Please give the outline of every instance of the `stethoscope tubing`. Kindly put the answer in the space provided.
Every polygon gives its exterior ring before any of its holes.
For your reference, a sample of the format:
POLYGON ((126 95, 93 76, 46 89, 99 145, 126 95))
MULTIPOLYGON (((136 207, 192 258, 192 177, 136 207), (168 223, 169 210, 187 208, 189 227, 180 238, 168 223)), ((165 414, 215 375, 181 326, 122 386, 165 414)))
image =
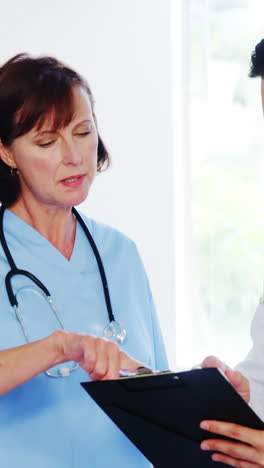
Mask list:
POLYGON ((115 321, 114 315, 112 309, 112 308, 109 291, 108 284, 104 268, 99 252, 92 236, 89 230, 77 210, 76 210, 73 206, 72 211, 77 220, 81 226, 85 234, 88 239, 94 254, 96 258, 103 287, 105 300, 109 318, 109 322, 115 321))
MULTIPOLYGON (((11 280, 16 275, 22 275, 27 277, 39 287, 47 297, 50 297, 50 292, 40 280, 33 274, 25 270, 17 268, 6 241, 3 226, 3 219, 5 208, 3 204, 0 209, 0 241, 11 269, 7 274, 5 279, 5 283, 9 301, 12 307, 18 306, 18 303, 12 287, 11 280)), ((108 313, 109 322, 115 322, 115 318, 112 309, 107 279, 101 257, 94 240, 88 228, 80 215, 73 206, 72 211, 81 226, 89 242, 95 256, 97 263, 102 283, 105 301, 108 313)))

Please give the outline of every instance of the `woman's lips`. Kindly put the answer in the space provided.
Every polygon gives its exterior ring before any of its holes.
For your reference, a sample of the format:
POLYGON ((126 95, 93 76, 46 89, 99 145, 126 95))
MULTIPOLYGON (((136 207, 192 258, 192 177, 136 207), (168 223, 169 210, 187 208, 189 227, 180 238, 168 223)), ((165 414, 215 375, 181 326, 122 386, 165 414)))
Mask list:
POLYGON ((77 176, 72 176, 64 179, 60 182, 65 186, 75 188, 81 185, 84 179, 85 175, 75 175, 77 176))

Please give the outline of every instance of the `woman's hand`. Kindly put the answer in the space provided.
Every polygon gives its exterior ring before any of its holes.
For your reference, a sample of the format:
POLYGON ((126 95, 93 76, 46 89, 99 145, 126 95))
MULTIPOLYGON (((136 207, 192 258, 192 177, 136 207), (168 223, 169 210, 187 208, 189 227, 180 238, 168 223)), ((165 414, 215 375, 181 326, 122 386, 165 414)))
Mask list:
POLYGON ((78 362, 83 369, 88 373, 93 380, 106 380, 119 378, 120 370, 135 371, 143 365, 133 359, 124 352, 120 350, 119 346, 115 343, 102 338, 98 338, 91 335, 87 335, 75 333, 70 333, 62 331, 57 331, 55 333, 59 343, 60 355, 59 362, 73 361, 78 362))
POLYGON ((207 356, 203 361, 201 365, 202 368, 216 367, 222 370, 233 387, 246 402, 249 402, 250 398, 250 389, 249 382, 246 377, 243 376, 239 371, 235 371, 231 369, 223 362, 215 356, 207 356))
POLYGON ((246 443, 249 445, 217 439, 204 440, 201 445, 202 450, 210 450, 220 452, 212 454, 212 460, 224 463, 232 466, 242 468, 258 468, 264 466, 264 431, 251 429, 235 424, 216 421, 203 421, 201 424, 201 428, 211 432, 232 438, 246 443))

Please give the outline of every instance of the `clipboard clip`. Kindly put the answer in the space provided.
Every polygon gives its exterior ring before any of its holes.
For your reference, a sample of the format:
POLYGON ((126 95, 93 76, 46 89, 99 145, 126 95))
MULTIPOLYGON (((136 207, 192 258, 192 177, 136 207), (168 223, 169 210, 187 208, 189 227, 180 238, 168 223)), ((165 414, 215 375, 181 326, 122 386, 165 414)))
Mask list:
POLYGON ((121 370, 119 379, 134 378, 144 377, 162 375, 167 374, 171 374, 173 373, 169 370, 159 371, 155 371, 151 369, 144 366, 140 367, 139 367, 136 372, 122 371, 121 370))
POLYGON ((140 392, 144 391, 157 390, 161 390, 165 388, 176 387, 181 387, 183 384, 178 376, 174 373, 169 370, 161 371, 155 371, 143 366, 138 368, 136 372, 124 373, 117 379, 121 385, 124 385, 127 391, 140 392))

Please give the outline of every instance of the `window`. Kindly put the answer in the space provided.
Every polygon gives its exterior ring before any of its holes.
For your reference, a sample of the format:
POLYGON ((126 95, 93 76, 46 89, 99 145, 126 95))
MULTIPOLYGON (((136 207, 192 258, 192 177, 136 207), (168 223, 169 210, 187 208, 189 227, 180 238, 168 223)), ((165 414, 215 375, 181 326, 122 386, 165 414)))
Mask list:
POLYGON ((184 136, 181 141, 181 147, 177 149, 177 135, 175 141, 176 156, 175 175, 176 232, 178 227, 182 235, 176 247, 176 297, 178 322, 177 351, 177 363, 181 368, 198 362, 207 354, 217 354, 232 365, 243 358, 250 346, 249 328, 258 299, 261 294, 264 277, 264 217, 263 212, 264 190, 264 132, 260 99, 260 82, 247 77, 249 69, 250 55, 256 44, 264 35, 263 24, 264 5, 262 0, 188 0, 181 2, 182 33, 181 38, 181 67, 175 66, 175 76, 181 74, 181 98, 176 90, 175 107, 183 99, 180 107, 184 118, 181 124, 184 136), (180 160, 184 170, 179 177, 178 171, 180 160))

